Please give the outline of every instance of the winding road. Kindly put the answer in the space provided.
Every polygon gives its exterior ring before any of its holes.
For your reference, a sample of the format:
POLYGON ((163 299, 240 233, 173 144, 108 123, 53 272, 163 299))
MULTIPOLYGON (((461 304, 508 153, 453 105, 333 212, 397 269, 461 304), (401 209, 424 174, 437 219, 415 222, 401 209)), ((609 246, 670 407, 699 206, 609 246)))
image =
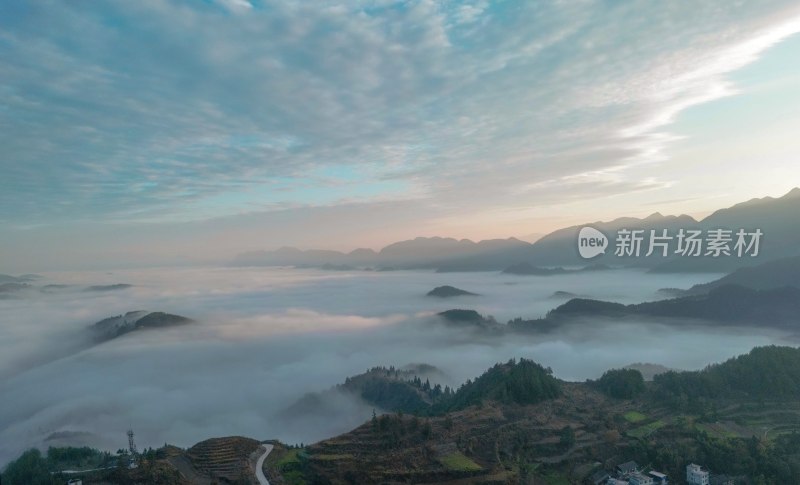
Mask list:
POLYGON ((256 465, 256 476, 258 480, 260 485, 269 485, 269 482, 263 472, 263 464, 265 460, 274 447, 272 444, 263 444, 264 452, 259 458, 256 465))

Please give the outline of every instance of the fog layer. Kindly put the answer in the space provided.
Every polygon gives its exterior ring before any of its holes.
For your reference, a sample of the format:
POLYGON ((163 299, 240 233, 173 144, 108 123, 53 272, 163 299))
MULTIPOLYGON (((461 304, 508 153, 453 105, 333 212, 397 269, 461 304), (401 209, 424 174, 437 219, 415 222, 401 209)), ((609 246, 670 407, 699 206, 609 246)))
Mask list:
POLYGON ((128 426, 135 430, 140 446, 158 446, 167 442, 185 447, 208 437, 238 434, 260 439, 277 438, 291 443, 315 441, 347 430, 370 417, 371 407, 342 395, 337 416, 313 416, 288 423, 277 414, 307 392, 323 390, 373 366, 425 362, 441 368, 451 386, 475 376, 494 363, 514 357, 530 358, 553 368, 557 376, 571 381, 597 377, 605 369, 635 362, 652 362, 674 368, 695 369, 746 351, 753 346, 782 341, 782 336, 762 329, 738 330, 697 326, 674 327, 650 322, 590 322, 548 335, 492 338, 435 323, 433 313, 452 308, 470 308, 503 321, 519 316, 533 319, 564 301, 551 298, 556 290, 602 299, 630 303, 660 298, 656 293, 660 287, 688 287, 719 275, 650 275, 629 269, 544 277, 502 275, 494 273, 354 272, 251 268, 159 269, 118 272, 47 273, 37 284, 67 284, 57 291, 33 292, 0 301, 0 466, 28 447, 61 444, 87 444, 114 451, 125 446, 128 426), (88 340, 87 327, 100 319, 133 310, 165 311, 193 318, 197 323, 174 328, 139 331, 96 346, 88 340), (481 295, 441 299, 424 296, 431 288, 450 284, 481 295), (87 286, 119 283, 132 284, 130 288, 100 293, 81 291, 87 286))

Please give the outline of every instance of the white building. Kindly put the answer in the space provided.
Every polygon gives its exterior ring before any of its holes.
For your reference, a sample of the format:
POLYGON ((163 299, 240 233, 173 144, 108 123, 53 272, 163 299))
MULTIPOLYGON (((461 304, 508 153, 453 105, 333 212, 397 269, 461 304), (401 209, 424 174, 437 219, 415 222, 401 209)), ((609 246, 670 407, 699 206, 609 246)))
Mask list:
POLYGON ((686 466, 686 480, 689 485, 709 485, 709 473, 707 470, 703 470, 701 466, 693 463, 686 466))
POLYGON ((654 479, 647 475, 643 474, 639 472, 633 472, 629 477, 629 485, 654 485, 654 479))
POLYGON ((655 485, 667 485, 668 483, 668 479, 667 475, 664 474, 657 471, 650 471, 649 474, 653 479, 655 485))

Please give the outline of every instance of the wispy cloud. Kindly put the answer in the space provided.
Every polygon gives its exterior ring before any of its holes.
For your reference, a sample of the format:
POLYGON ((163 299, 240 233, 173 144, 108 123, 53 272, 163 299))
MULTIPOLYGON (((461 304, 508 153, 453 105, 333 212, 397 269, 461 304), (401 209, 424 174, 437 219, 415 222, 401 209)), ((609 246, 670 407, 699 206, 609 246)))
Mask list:
POLYGON ((248 10, 253 8, 253 5, 247 0, 218 0, 221 4, 233 10, 248 10))
POLYGON ((210 3, 156 0, 110 4, 81 4, 50 1, 31 3, 14 0, 0 6, 0 145, 4 146, 0 164, 0 218, 7 227, 64 221, 185 221, 257 211, 358 202, 423 199, 433 208, 493 209, 549 203, 549 196, 530 187, 548 187, 570 198, 586 192, 594 180, 610 195, 669 185, 673 180, 660 174, 643 174, 635 168, 667 161, 665 149, 679 138, 668 131, 678 114, 690 107, 738 92, 728 75, 757 59, 766 49, 800 30, 800 12, 792 2, 712 2, 664 6, 641 1, 611 7, 605 2, 555 3, 344 2, 323 7, 294 2, 226 0, 210 3), (360 173, 346 195, 316 183, 315 174, 338 171, 360 173))

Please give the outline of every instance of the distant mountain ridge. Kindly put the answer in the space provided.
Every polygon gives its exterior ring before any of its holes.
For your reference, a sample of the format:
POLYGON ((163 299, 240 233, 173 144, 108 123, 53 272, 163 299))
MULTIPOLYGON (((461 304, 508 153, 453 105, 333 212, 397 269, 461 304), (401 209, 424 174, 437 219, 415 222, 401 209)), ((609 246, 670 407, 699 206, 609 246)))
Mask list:
MULTIPOLYGON (((41 278, 34 275, 24 275, 20 277, 16 277, 5 275, 0 275, 0 298, 15 298, 36 296, 38 294, 51 294, 72 289, 77 290, 77 286, 62 284, 47 284, 40 286, 29 283, 41 278)), ((86 292, 102 293, 128 289, 133 287, 133 285, 124 283, 117 283, 115 284, 85 286, 81 291, 86 292)))
POLYGON ((687 215, 665 216, 656 212, 645 218, 622 217, 609 221, 596 221, 557 230, 531 243, 514 238, 485 240, 476 242, 466 239, 435 237, 422 237, 390 244, 378 251, 362 247, 347 253, 329 250, 303 250, 287 247, 269 251, 265 250, 242 253, 235 257, 233 264, 240 266, 306 266, 348 270, 369 268, 382 270, 397 269, 431 269, 440 272, 479 271, 499 271, 524 264, 531 268, 573 267, 600 264, 610 266, 630 266, 648 268, 655 272, 726 272, 767 260, 800 255, 800 188, 796 188, 779 198, 767 197, 751 200, 718 210, 699 221, 687 215), (646 258, 646 246, 639 257, 614 255, 614 237, 619 229, 642 229, 647 234, 652 230, 660 231, 666 229, 673 236, 680 230, 744 229, 748 231, 761 230, 763 234, 759 258, 729 256, 720 258, 702 257, 682 257, 671 254, 664 258, 659 252, 646 258), (582 259, 577 252, 577 239, 580 228, 590 226, 604 233, 609 239, 609 247, 605 254, 589 260, 582 259))
POLYGON ((800 288, 792 286, 764 289, 756 289, 729 284, 713 288, 709 292, 635 304, 628 304, 584 298, 573 298, 549 311, 544 317, 531 319, 515 318, 504 324, 470 309, 451 309, 436 314, 433 322, 466 331, 477 332, 486 337, 507 335, 511 333, 548 333, 567 326, 580 324, 590 318, 606 318, 620 321, 630 317, 656 319, 659 323, 681 325, 690 322, 697 324, 736 326, 755 325, 772 328, 797 331, 800 327, 800 288))
POLYGON ((774 289, 788 286, 800 288, 800 256, 768 261, 759 265, 741 268, 723 277, 708 283, 697 284, 684 291, 677 290, 673 293, 679 296, 704 294, 716 288, 728 285, 737 285, 758 290, 774 289))
POLYGON ((419 237, 414 239, 393 243, 376 252, 370 249, 362 248, 347 253, 328 250, 303 250, 285 247, 272 251, 254 251, 240 254, 234 260, 233 265, 278 266, 310 266, 321 267, 325 265, 346 266, 366 266, 378 269, 432 269, 440 271, 487 270, 501 269, 524 258, 532 245, 514 238, 487 240, 476 242, 466 239, 459 240, 452 238, 433 237, 427 238, 419 237))
POLYGON ((519 330, 549 330, 570 321, 584 317, 598 317, 621 318, 632 316, 665 318, 674 320, 683 319, 702 320, 730 325, 760 325, 776 328, 790 328, 795 329, 800 326, 800 289, 791 286, 759 290, 736 285, 725 285, 711 289, 708 293, 628 305, 612 302, 580 298, 574 298, 550 311, 544 319, 512 321, 509 325, 519 330))
POLYGON ((576 269, 568 269, 561 267, 542 267, 534 266, 529 263, 519 263, 506 268, 502 272, 506 274, 542 276, 548 276, 566 274, 570 274, 593 271, 602 271, 612 268, 603 264, 592 264, 576 269))

